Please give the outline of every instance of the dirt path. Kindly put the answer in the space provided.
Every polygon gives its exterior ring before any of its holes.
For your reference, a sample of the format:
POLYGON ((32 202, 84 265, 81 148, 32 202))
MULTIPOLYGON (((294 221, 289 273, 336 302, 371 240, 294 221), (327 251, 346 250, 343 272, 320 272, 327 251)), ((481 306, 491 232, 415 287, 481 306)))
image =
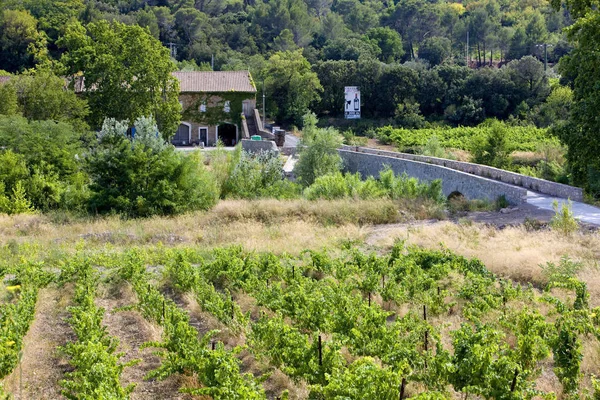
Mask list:
POLYGON ((62 289, 48 288, 40 290, 37 301, 35 318, 24 340, 22 363, 5 379, 5 387, 13 396, 15 400, 25 399, 54 400, 65 398, 60 394, 61 389, 59 382, 63 377, 64 373, 70 369, 67 359, 60 354, 58 347, 64 345, 73 338, 73 333, 66 320, 68 316, 66 308, 71 298, 71 289, 67 287, 62 289))
POLYGON ((179 393, 179 389, 183 384, 180 377, 174 375, 162 381, 155 380, 151 381, 144 380, 146 374, 160 365, 160 358, 153 354, 153 349, 148 348, 140 350, 141 345, 148 341, 160 341, 161 330, 146 321, 138 312, 130 311, 124 311, 112 312, 116 308, 126 306, 135 302, 135 298, 129 287, 109 288, 103 286, 99 289, 96 304, 106 310, 103 321, 110 335, 119 339, 118 351, 125 353, 120 362, 126 362, 136 359, 142 359, 139 363, 124 369, 121 382, 125 385, 132 383, 137 384, 131 396, 131 400, 166 399, 190 399, 190 396, 179 393))

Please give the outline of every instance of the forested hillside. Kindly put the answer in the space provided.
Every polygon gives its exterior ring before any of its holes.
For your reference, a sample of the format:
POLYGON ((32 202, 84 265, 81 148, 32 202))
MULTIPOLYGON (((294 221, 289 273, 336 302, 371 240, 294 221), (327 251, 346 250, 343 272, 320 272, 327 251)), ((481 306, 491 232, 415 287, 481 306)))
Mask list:
POLYGON ((77 20, 83 25, 104 20, 142 26, 169 48, 181 69, 250 70, 260 91, 264 79, 271 114, 279 121, 300 125, 302 115, 310 108, 323 115, 340 116, 344 85, 360 86, 364 103, 363 116, 378 118, 394 118, 398 124, 409 127, 421 125, 419 117, 457 124, 476 124, 488 117, 507 118, 512 115, 547 127, 549 118, 529 111, 541 104, 551 91, 541 64, 523 56, 532 56, 543 62, 546 43, 548 63, 554 64, 571 49, 561 30, 572 23, 568 11, 555 12, 546 0, 508 1, 489 0, 457 2, 411 0, 387 1, 329 0, 280 0, 258 1, 218 0, 124 0, 120 1, 52 0, 6 0, 1 3, 3 9, 0 28, 0 68, 13 74, 58 59, 67 49, 67 42, 60 39, 77 20), (472 69, 488 65, 497 67, 512 60, 519 60, 506 69, 472 69), (466 68, 467 58, 467 39, 469 44, 470 69, 466 68))

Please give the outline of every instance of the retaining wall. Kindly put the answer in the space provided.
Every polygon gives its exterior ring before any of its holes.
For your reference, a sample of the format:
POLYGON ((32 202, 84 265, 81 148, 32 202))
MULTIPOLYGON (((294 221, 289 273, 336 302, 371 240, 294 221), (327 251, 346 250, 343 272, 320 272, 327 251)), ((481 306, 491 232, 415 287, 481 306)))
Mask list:
POLYGON ((405 173, 409 176, 428 182, 438 179, 442 179, 442 189, 445 196, 449 196, 452 192, 458 192, 470 199, 486 199, 494 202, 499 196, 505 196, 506 200, 513 204, 520 204, 526 202, 527 189, 486 178, 455 170, 447 167, 378 154, 348 150, 357 148, 346 146, 338 151, 344 162, 344 166, 347 171, 354 173, 359 172, 364 177, 371 176, 378 177, 379 173, 387 165, 397 174, 405 173))
POLYGON ((560 198, 569 198, 574 201, 583 201, 583 190, 579 188, 528 176, 483 165, 444 159, 433 157, 388 151, 369 148, 350 146, 341 146, 345 150, 357 151, 363 153, 391 157, 437 165, 447 167, 451 169, 503 182, 512 185, 516 185, 530 190, 560 198))
POLYGON ((274 141, 269 140, 265 140, 257 141, 253 140, 243 139, 242 142, 242 149, 249 153, 258 153, 261 151, 274 151, 278 152, 278 149, 274 141))

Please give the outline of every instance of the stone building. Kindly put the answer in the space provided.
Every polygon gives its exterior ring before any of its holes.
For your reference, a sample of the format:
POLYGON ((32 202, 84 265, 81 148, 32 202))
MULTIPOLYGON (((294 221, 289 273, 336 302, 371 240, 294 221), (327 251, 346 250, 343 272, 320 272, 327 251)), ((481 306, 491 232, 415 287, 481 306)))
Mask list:
POLYGON ((195 71, 191 72, 174 72, 173 75, 180 81, 180 102, 182 106, 182 121, 171 142, 177 146, 194 145, 215 146, 218 140, 222 141, 225 146, 233 146, 239 142, 243 136, 247 136, 248 132, 243 133, 243 129, 247 130, 246 119, 253 119, 253 115, 256 104, 256 89, 248 71, 195 71))

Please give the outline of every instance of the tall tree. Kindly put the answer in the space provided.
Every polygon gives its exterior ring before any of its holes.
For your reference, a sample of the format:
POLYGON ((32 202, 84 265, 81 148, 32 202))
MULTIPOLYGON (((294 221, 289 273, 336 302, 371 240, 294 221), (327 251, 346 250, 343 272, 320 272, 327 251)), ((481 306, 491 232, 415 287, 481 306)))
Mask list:
MULTIPOLYGON (((566 4, 570 12, 578 20, 567 31, 569 39, 575 46, 571 53, 561 59, 560 68, 564 77, 570 81, 573 87, 574 102, 571 112, 571 117, 567 125, 557 130, 560 138, 568 147, 567 159, 572 170, 573 180, 577 183, 583 185, 596 196, 600 196, 600 121, 597 116, 600 108, 600 68, 600 11, 588 1, 576 0, 568 0, 566 4)), ((558 11, 561 6, 560 2, 553 0, 552 4, 558 11)))
POLYGON ((14 88, 17 95, 19 109, 24 117, 30 120, 49 120, 67 122, 81 131, 88 128, 85 119, 89 113, 87 102, 77 97, 75 93, 65 87, 65 80, 45 70, 40 70, 13 77, 6 85, 14 88))
POLYGON ((12 72, 20 71, 34 66, 36 62, 45 59, 46 55, 46 40, 44 35, 37 31, 37 20, 28 11, 5 9, 0 16, 0 69, 12 72))
POLYGON ((132 124, 138 118, 145 115, 154 115, 160 130, 168 137, 174 133, 180 121, 180 105, 178 99, 179 83, 171 74, 176 68, 170 57, 168 49, 150 35, 149 31, 138 26, 128 26, 118 22, 100 21, 88 24, 86 28, 78 23, 70 25, 60 43, 67 51, 61 59, 69 76, 82 76, 84 85, 83 95, 89 102, 91 112, 90 123, 93 127, 100 127, 105 117, 127 120, 132 124))
POLYGON ((270 102, 270 108, 274 111, 277 121, 291 122, 301 126, 303 115, 307 113, 311 104, 320 99, 319 94, 322 88, 316 73, 312 71, 309 63, 303 56, 300 50, 289 52, 277 52, 270 59, 264 71, 266 92, 270 102))

